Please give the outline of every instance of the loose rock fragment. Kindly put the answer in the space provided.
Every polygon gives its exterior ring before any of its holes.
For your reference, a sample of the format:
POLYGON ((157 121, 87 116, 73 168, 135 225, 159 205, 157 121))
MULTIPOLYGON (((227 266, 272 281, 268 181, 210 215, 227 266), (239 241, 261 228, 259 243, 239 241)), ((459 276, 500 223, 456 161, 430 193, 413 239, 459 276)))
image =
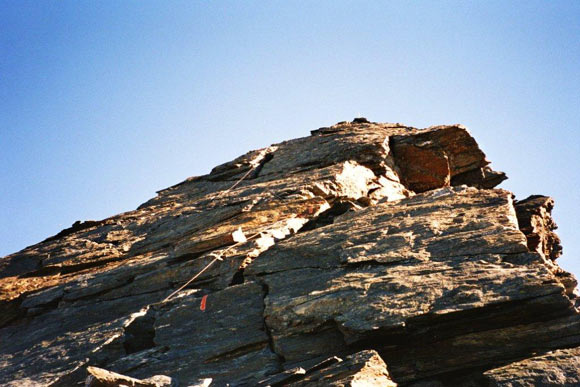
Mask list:
POLYGON ((175 385, 170 377, 163 375, 157 375, 150 378, 141 380, 133 378, 96 367, 89 366, 87 368, 88 376, 85 383, 85 387, 117 387, 121 386, 136 387, 173 387, 175 385))

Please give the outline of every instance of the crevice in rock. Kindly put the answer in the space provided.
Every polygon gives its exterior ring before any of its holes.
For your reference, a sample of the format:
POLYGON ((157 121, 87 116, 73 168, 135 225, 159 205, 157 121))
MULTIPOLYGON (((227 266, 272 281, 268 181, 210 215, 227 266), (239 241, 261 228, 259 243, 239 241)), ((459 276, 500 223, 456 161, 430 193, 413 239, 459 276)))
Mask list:
POLYGON ((59 274, 62 275, 74 273, 85 270, 107 265, 107 264, 124 260, 127 257, 124 256, 120 257, 116 257, 104 259, 97 260, 95 261, 76 264, 63 266, 48 266, 44 267, 39 270, 20 275, 19 278, 23 278, 40 277, 59 274))
POLYGON ((26 308, 26 316, 28 317, 37 316, 44 313, 48 312, 57 308, 62 300, 64 296, 60 296, 49 302, 37 305, 33 307, 26 308))
POLYGON ((287 172, 290 175, 294 175, 315 169, 321 169, 333 164, 331 163, 321 164, 319 160, 313 160, 315 161, 305 162, 301 163, 300 165, 293 169, 287 172))
MULTIPOLYGON (((370 259, 361 261, 345 262, 336 265, 335 268, 363 269, 380 266, 381 267, 398 266, 409 265, 413 264, 416 258, 402 256, 400 259, 383 262, 374 259, 370 259)), ((515 252, 511 253, 499 252, 492 252, 484 254, 467 254, 451 255, 446 257, 440 256, 430 256, 429 259, 433 261, 441 261, 445 258, 461 258, 478 257, 484 255, 499 255, 503 256, 503 261, 514 263, 518 263, 510 259, 510 257, 516 257, 528 254, 529 253, 515 252)), ((323 264, 319 266, 313 265, 285 268, 281 270, 274 270, 253 274, 257 277, 261 277, 283 272, 290 272, 298 270, 310 269, 323 270, 327 270, 329 267, 323 264)), ((429 271, 433 274, 451 270, 448 268, 429 271)))
POLYGON ((454 186, 463 185, 463 184, 481 189, 490 189, 495 187, 508 178, 504 172, 493 171, 490 167, 487 166, 482 168, 478 168, 455 175, 451 177, 451 185, 454 186))
MULTIPOLYGON (((83 305, 91 305, 118 300, 128 297, 128 295, 110 296, 110 292, 114 294, 117 290, 121 289, 127 285, 123 285, 118 287, 106 290, 94 295, 89 295, 74 299, 68 300, 72 304, 79 302, 86 301, 81 304, 83 305), (100 299, 98 298, 103 295, 107 295, 108 297, 100 299)), ((160 289, 156 289, 148 291, 142 291, 131 294, 130 296, 145 295, 150 294, 154 294, 166 291, 169 289, 169 286, 160 289)), ((63 301, 59 306, 63 306, 63 304, 68 301, 63 301)))
POLYGON ((241 284, 243 284, 245 280, 244 276, 244 272, 245 268, 241 268, 237 270, 228 286, 233 286, 241 284))
POLYGON ((155 323, 155 312, 152 308, 146 307, 145 313, 134 318, 124 329, 123 347, 127 355, 138 352, 155 347, 155 341, 154 343, 155 333, 154 325, 155 323))
POLYGON ((308 231, 313 230, 317 228, 326 226, 334 223, 334 219, 350 210, 360 208, 359 206, 352 201, 348 200, 341 200, 339 199, 333 203, 331 207, 317 216, 308 221, 298 232, 298 234, 308 231))
POLYGON ((177 255, 166 262, 168 266, 173 266, 181 264, 188 261, 192 261, 199 258, 208 253, 217 249, 210 249, 204 251, 193 253, 189 253, 178 255, 177 255))
POLYGON ((254 170, 247 178, 248 179, 256 179, 260 174, 265 164, 272 160, 274 158, 274 154, 275 153, 271 152, 270 153, 266 153, 254 170))
MULTIPOLYGON (((370 259, 361 261, 349 262, 345 262, 337 266, 337 268, 347 268, 351 270, 360 270, 369 269, 373 267, 382 267, 386 268, 394 266, 403 266, 412 264, 415 259, 411 257, 402 257, 399 259, 386 262, 381 262, 375 259, 370 259)), ((320 269, 324 269, 322 266, 320 269)))
POLYGON ((0 309, 2 313, 0 313, 0 328, 10 325, 17 321, 26 316, 26 309, 21 307, 23 297, 21 296, 15 299, 5 302, 0 302, 0 309))
MULTIPOLYGON (((401 258, 401 260, 386 262, 382 262, 372 259, 366 261, 356 262, 345 262, 332 267, 335 269, 367 269, 380 266, 380 267, 399 266, 410 264, 412 264, 412 258, 401 258)), ((322 264, 319 266, 302 266, 291 268, 285 268, 281 270, 274 270, 253 274, 257 278, 258 278, 284 272, 302 271, 306 269, 310 269, 324 271, 330 268, 326 265, 322 264)), ((443 272, 449 269, 442 269, 437 271, 432 271, 432 273, 443 272)))
POLYGON ((218 355, 204 360, 204 363, 208 363, 217 362, 225 360, 231 359, 242 356, 251 352, 258 351, 268 345, 263 342, 259 343, 251 344, 242 346, 230 351, 222 353, 218 355))
POLYGON ((263 328, 268 338, 268 344, 270 351, 276 355, 278 359, 281 369, 286 360, 283 355, 279 354, 275 349, 275 346, 273 336, 267 324, 266 319, 266 299, 269 293, 269 286, 264 282, 260 282, 263 292, 263 299, 264 303, 263 308, 264 308, 263 323, 263 328))
POLYGON ((324 270, 325 268, 326 267, 318 266, 299 266, 301 267, 291 268, 286 268, 282 270, 274 270, 260 273, 252 274, 252 276, 259 278, 270 275, 285 272, 290 272, 298 270, 309 269, 324 270))

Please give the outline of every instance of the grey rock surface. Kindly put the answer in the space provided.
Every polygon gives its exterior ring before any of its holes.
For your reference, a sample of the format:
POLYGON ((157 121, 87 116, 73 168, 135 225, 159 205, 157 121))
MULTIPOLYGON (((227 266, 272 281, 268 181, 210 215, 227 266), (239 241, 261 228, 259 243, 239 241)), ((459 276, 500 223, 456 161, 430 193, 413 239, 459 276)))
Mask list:
POLYGON ((491 386, 573 386, 580 385, 580 347, 565 349, 553 351, 543 355, 508 364, 508 365, 485 372, 484 376, 489 380, 491 386))
POLYGON ((562 248, 551 215, 553 199, 541 195, 518 201, 509 191, 493 188, 507 177, 492 170, 477 142, 461 124, 418 129, 399 124, 378 124, 361 118, 312 131, 312 135, 253 151, 213 169, 208 175, 190 178, 163 191, 137 209, 99 221, 79 221, 54 236, 0 260, 0 384, 10 386, 35 385, 68 386, 117 378, 137 383, 170 383, 174 385, 489 385, 528 385, 553 380, 576 383, 578 353, 571 349, 580 346, 580 323, 575 278, 556 264, 562 248))

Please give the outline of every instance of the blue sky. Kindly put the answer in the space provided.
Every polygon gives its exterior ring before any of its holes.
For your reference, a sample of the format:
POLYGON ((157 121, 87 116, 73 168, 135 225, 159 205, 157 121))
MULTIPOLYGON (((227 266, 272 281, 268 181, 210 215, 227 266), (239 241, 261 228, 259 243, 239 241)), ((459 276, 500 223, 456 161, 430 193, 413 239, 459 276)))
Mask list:
POLYGON ((565 249, 560 265, 580 275, 579 189, 580 113, 580 1, 436 1, 432 2, 336 1, 18 1, 0 0, 0 256, 12 253, 70 226, 76 220, 99 219, 135 208, 160 190, 193 175, 206 174, 212 167, 257 147, 309 134, 309 130, 362 115, 374 121, 400 122, 419 127, 458 122, 469 127, 495 168, 507 172, 510 179, 502 185, 522 199, 531 194, 546 194, 556 198, 555 216, 565 249))

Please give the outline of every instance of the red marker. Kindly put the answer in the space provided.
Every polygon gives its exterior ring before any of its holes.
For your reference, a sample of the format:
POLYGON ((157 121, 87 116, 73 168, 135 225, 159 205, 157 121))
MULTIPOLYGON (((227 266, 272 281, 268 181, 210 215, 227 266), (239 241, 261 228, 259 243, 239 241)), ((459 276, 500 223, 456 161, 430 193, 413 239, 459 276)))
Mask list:
POLYGON ((204 295, 201 300, 200 309, 200 310, 204 311, 206 307, 206 305, 207 295, 204 295))

